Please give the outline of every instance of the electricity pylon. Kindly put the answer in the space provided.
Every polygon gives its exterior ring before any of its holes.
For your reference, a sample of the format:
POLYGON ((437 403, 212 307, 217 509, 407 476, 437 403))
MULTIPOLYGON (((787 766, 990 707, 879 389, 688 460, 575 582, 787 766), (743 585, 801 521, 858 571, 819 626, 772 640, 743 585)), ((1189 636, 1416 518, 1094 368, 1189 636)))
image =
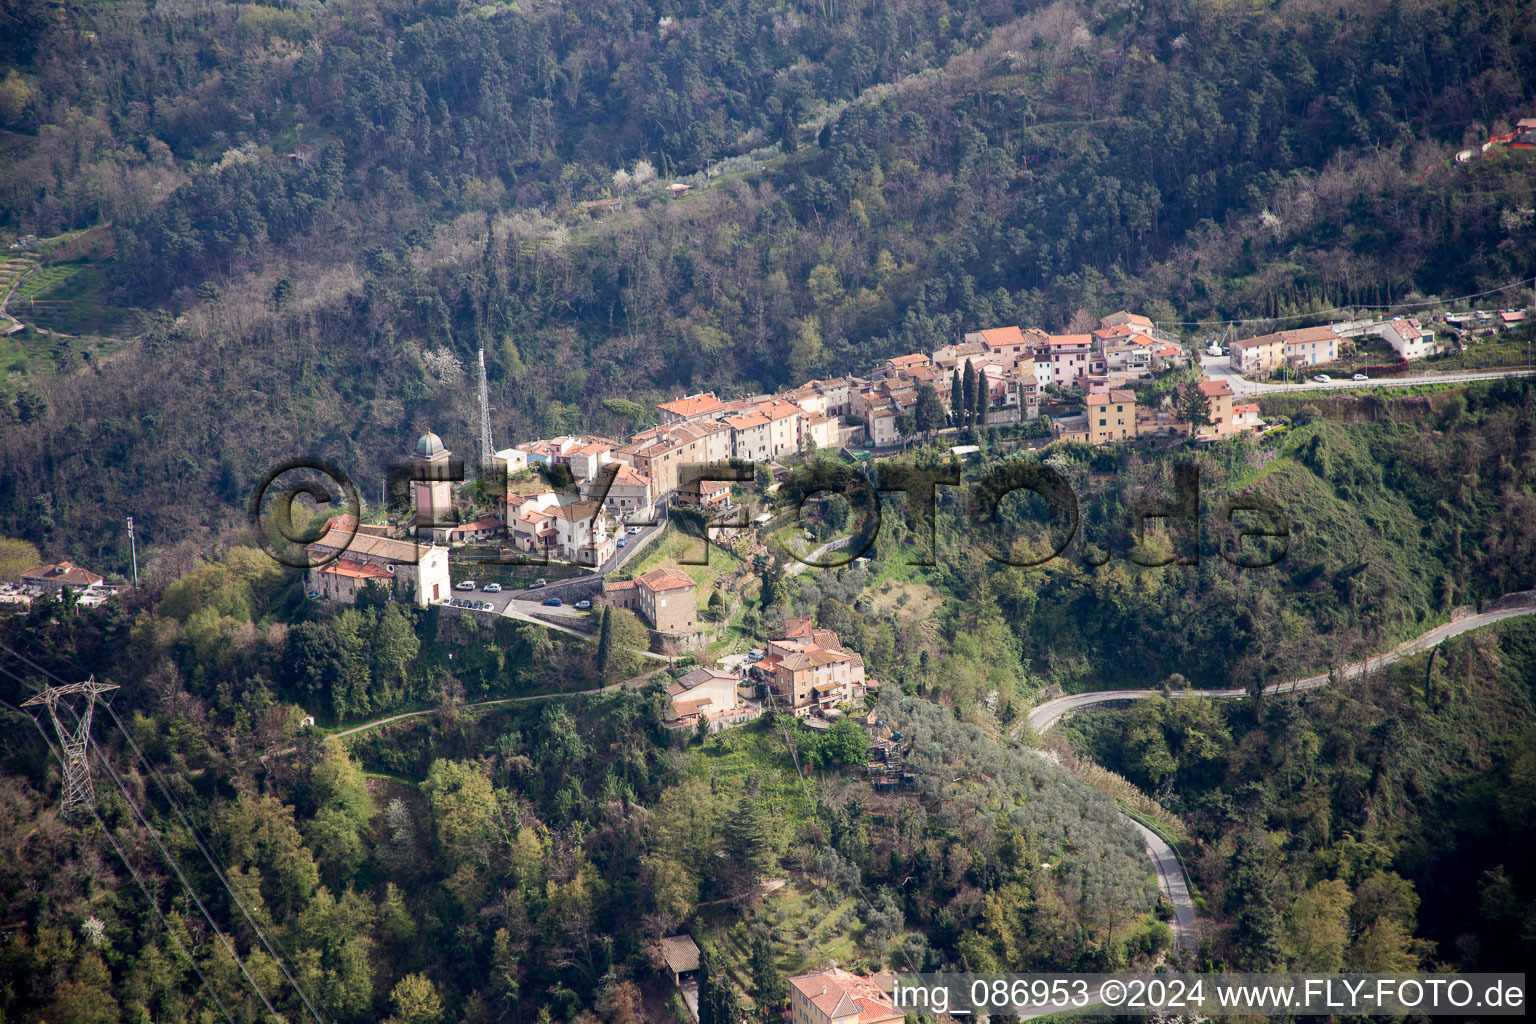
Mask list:
POLYGON ((94 808, 95 798, 89 771, 88 754, 89 731, 96 699, 101 694, 119 687, 114 684, 97 683, 93 675, 88 681, 49 687, 24 702, 22 706, 45 705, 63 748, 64 788, 62 811, 65 815, 78 804, 94 808), (86 706, 78 717, 78 725, 73 729, 66 727, 57 714, 57 706, 64 697, 81 693, 86 695, 86 706))

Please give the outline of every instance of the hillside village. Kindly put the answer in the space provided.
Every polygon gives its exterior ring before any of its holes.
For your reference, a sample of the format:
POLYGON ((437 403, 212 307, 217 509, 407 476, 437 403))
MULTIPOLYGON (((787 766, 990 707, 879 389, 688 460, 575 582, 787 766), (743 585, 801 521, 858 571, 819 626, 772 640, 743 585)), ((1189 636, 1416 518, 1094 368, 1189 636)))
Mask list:
MULTIPOLYGON (((672 509, 691 509, 717 520, 746 500, 739 482, 699 480, 683 467, 705 463, 751 462, 771 491, 793 461, 824 449, 857 459, 881 458, 919 440, 983 429, 1025 427, 1039 442, 1205 444, 1267 428, 1256 402, 1235 394, 1232 383, 1337 368, 1343 358, 1394 360, 1388 371, 1479 336, 1522 328, 1524 312, 1446 314, 1436 330, 1415 319, 1357 320, 1258 335, 1207 348, 1204 361, 1143 315, 1122 311, 1101 318, 1092 330, 1058 335, 1012 325, 975 331, 940 349, 887 358, 863 375, 813 380, 781 392, 733 399, 702 391, 658 404, 659 423, 622 440, 595 434, 544 437, 495 451, 492 479, 505 485, 491 510, 464 512, 462 470, 439 436, 428 430, 410 452, 412 518, 392 525, 337 519, 311 549, 308 591, 316 599, 353 603, 369 585, 379 584, 399 600, 469 612, 507 615, 590 636, 607 608, 633 613, 650 633, 651 649, 673 657, 706 647, 697 580, 676 566, 661 563, 638 573, 625 569, 664 529, 672 509), (487 561, 557 568, 566 576, 549 584, 543 577, 510 591, 466 577, 487 561)), ((762 650, 732 655, 678 677, 668 689, 668 726, 717 730, 752 720, 774 706, 824 730, 880 685, 865 677, 863 660, 833 632, 790 618, 762 650)))

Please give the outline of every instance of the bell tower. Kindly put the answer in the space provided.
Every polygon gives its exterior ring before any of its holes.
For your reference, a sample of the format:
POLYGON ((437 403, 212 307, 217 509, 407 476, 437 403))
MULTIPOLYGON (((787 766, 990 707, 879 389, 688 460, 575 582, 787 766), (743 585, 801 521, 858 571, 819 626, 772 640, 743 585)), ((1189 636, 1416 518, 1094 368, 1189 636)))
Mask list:
POLYGON ((418 539, 438 540, 440 534, 444 537, 453 524, 451 518, 451 489, 452 477, 450 469, 451 454, 437 435, 429 431, 417 441, 413 458, 412 486, 418 539))

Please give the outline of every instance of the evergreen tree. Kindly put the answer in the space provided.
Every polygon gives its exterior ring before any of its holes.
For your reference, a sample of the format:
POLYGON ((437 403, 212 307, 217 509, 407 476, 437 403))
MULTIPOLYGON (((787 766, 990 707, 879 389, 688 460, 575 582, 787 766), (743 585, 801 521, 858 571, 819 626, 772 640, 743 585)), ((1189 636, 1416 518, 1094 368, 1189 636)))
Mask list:
POLYGON ((944 426, 944 415, 942 403, 936 390, 931 383, 925 382, 919 385, 915 409, 916 430, 922 431, 930 440, 935 432, 944 426))
POLYGON ((753 985, 753 995, 759 1005, 768 1010, 779 1010, 787 1002, 789 994, 787 983, 775 963, 771 945, 766 936, 760 933, 753 938, 749 962, 753 985))
POLYGON ((1275 905, 1273 871, 1267 863, 1260 842, 1250 835, 1242 834, 1238 838, 1228 864, 1231 879, 1226 895, 1226 906, 1233 919, 1232 940, 1238 963, 1242 969, 1261 972, 1271 970, 1280 962, 1282 922, 1275 905))
POLYGON ((960 427, 964 408, 963 401, 962 374, 957 372, 952 375, 951 388, 951 400, 950 405, 952 425, 960 427))
POLYGON ((976 405, 977 384, 978 380, 976 371, 972 361, 967 359, 963 376, 960 426, 971 426, 976 405))
POLYGON ((978 374, 975 398, 975 422, 979 425, 986 426, 986 414, 989 404, 990 397, 989 392, 990 385, 984 368, 978 374))
POLYGON ((755 885, 758 878, 771 869, 773 858, 771 826, 768 816, 756 799, 744 798, 733 811, 727 814, 722 829, 724 850, 731 872, 746 886, 755 885))
POLYGON ((605 675, 612 662, 612 607, 605 607, 601 622, 599 640, 596 657, 596 667, 599 674, 605 675))
POLYGON ((713 952, 701 951, 699 991, 698 995, 699 1011, 698 1016, 699 1024, 739 1024, 742 1014, 735 992, 731 989, 729 981, 713 952))
POLYGON ((1180 418, 1189 424, 1189 433, 1192 437, 1198 427, 1212 425, 1210 399, 1197 384, 1190 383, 1180 390, 1177 405, 1177 412, 1180 418))

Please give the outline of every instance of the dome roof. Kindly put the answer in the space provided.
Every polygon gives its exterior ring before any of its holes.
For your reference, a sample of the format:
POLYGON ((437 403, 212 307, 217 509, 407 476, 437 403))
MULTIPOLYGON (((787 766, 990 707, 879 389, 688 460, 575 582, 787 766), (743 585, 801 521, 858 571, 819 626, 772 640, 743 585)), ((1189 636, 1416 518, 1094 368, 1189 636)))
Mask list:
POLYGON ((415 452, 418 457, 429 458, 446 451, 442 441, 435 433, 429 431, 420 438, 416 444, 415 452))

